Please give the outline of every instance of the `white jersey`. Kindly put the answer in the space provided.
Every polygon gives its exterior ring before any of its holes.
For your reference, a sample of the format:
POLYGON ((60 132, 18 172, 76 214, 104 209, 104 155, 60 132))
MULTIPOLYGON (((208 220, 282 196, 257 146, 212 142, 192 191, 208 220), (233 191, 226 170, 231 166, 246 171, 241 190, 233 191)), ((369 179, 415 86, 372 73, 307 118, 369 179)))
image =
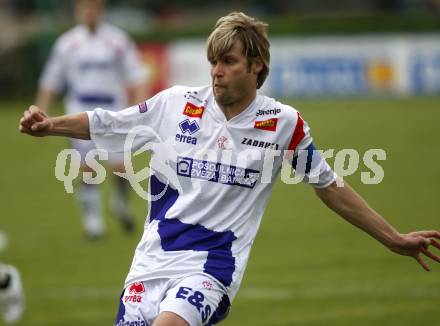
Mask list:
POLYGON ((90 32, 86 26, 79 25, 68 31, 58 38, 43 72, 40 82, 40 88, 58 92, 67 87, 65 102, 67 113, 73 113, 82 112, 97 107, 101 107, 110 110, 117 110, 128 106, 127 102, 126 85, 139 82, 146 78, 146 68, 141 63, 135 46, 123 31, 116 27, 108 24, 100 24, 94 33, 90 32))
MULTIPOLYGON (((177 86, 160 93, 143 103, 119 112, 110 112, 99 109, 88 111, 91 136, 97 147, 112 151, 123 151, 127 134, 133 127, 142 128, 134 142, 135 150, 148 143, 162 143, 163 146, 152 146, 151 169, 155 171, 150 180, 150 193, 157 196, 149 204, 149 215, 143 236, 136 250, 126 284, 159 278, 176 278, 196 273, 206 273, 218 280, 225 288, 231 301, 238 290, 260 222, 275 180, 282 165, 283 153, 265 161, 270 150, 277 151, 307 149, 312 141, 308 126, 296 110, 269 97, 258 95, 246 110, 228 121, 215 101, 211 87, 192 88, 177 86), (164 162, 170 170, 165 174, 164 162)), ((335 174, 323 160, 315 187, 326 187, 335 181, 335 174)))

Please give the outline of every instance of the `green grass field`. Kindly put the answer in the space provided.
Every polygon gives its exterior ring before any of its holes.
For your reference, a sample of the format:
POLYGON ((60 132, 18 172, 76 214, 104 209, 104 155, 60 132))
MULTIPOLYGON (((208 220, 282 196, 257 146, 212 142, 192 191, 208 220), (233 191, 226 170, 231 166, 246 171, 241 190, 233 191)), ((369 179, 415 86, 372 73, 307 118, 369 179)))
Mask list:
MULTIPOLYGON (((311 188, 305 185, 288 185, 278 182, 263 220, 240 291, 232 307, 230 317, 223 325, 330 325, 419 326, 440 324, 440 264, 431 263, 432 273, 426 273, 411 259, 393 254, 366 235, 349 225, 326 208, 315 197, 311 188)), ((113 217, 107 212, 108 235, 102 242, 90 243, 83 241, 78 208, 74 196, 65 193, 63 184, 54 177, 55 160, 59 151, 67 146, 62 138, 36 139, 19 134, 17 130, 18 120, 27 103, 0 102, 1 165, 2 169, 0 227, 9 236, 9 246, 0 255, 0 260, 17 265, 21 269, 27 298, 27 311, 20 325, 111 325, 115 316, 119 297, 146 214, 146 202, 132 195, 139 228, 136 236, 128 237, 122 233, 113 217)), ((384 148, 388 159, 381 163, 386 174, 383 182, 377 185, 363 185, 359 173, 369 171, 362 162, 359 166, 359 171, 347 179, 371 204, 401 231, 430 228, 440 229, 440 202, 439 198, 440 168, 440 97, 402 100, 301 101, 293 104, 311 125, 316 144, 319 148, 356 149, 362 154, 369 148, 384 148)), ((109 186, 103 185, 107 196, 109 186)))

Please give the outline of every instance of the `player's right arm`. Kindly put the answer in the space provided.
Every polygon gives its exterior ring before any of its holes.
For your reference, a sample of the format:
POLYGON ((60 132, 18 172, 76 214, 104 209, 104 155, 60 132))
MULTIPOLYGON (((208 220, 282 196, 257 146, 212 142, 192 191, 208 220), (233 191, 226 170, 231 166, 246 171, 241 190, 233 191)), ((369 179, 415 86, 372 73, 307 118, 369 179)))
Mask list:
POLYGON ((55 91, 45 88, 40 87, 37 94, 36 101, 36 106, 46 113, 48 113, 51 106, 55 99, 57 95, 55 91))
POLYGON ((62 136, 81 139, 90 140, 89 118, 86 112, 75 114, 59 116, 60 117, 50 117, 42 110, 39 107, 32 105, 24 113, 20 120, 19 127, 20 132, 38 137, 49 136, 62 136))

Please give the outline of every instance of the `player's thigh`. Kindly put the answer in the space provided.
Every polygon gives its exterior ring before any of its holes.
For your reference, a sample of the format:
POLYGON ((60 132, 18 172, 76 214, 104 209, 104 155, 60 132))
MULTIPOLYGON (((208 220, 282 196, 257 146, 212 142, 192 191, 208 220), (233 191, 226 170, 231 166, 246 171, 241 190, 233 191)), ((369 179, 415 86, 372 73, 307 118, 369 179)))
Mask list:
POLYGON ((198 274, 183 278, 174 282, 173 286, 167 291, 166 296, 160 304, 160 313, 167 312, 171 312, 181 317, 191 326, 205 325, 209 322, 213 320, 217 321, 222 319, 226 316, 229 309, 229 304, 224 305, 227 296, 223 287, 214 279, 209 276, 202 274, 198 274))
POLYGON ((183 318, 176 314, 172 312, 165 311, 160 313, 153 323, 152 326, 189 326, 189 324, 183 318))
POLYGON ((123 292, 120 298, 119 308, 115 323, 116 326, 134 325, 143 326, 150 326, 159 313, 159 305, 166 292, 167 284, 171 281, 160 279, 143 282, 138 282, 130 284, 123 292))
MULTIPOLYGON (((109 152, 108 155, 108 164, 112 172, 118 172, 122 173, 126 172, 126 169, 124 161, 124 153, 122 152, 113 153, 115 152, 109 152)), ((132 164, 130 160, 129 164, 132 164)))

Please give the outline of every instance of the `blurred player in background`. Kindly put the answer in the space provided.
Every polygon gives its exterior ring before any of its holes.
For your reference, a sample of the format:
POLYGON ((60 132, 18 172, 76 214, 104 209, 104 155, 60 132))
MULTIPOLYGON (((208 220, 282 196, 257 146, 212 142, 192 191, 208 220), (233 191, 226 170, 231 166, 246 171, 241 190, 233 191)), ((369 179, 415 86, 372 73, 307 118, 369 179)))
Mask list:
MULTIPOLYGON (((158 164, 159 146, 153 152, 151 167, 154 172, 150 179, 151 195, 162 195, 150 203, 149 220, 135 254, 120 301, 120 307, 115 325, 191 326, 216 324, 227 316, 231 302, 237 294, 260 223, 276 178, 281 168, 285 149, 295 153, 291 163, 298 173, 304 173, 304 180, 313 186, 317 195, 328 207, 396 253, 414 257, 423 268, 429 269, 421 254, 440 262, 440 257, 430 251, 430 245, 440 248, 438 231, 421 231, 404 234, 400 233, 375 211, 346 183, 338 178, 314 146, 309 127, 294 108, 257 93, 268 75, 270 56, 266 28, 266 24, 244 14, 235 12, 219 19, 208 40, 207 56, 211 66, 212 85, 199 87, 176 86, 161 92, 145 102, 118 112, 111 112, 100 109, 77 114, 51 118, 37 107, 33 106, 25 112, 20 122, 20 131, 35 136, 59 135, 83 139, 92 139, 98 145, 109 151, 123 151, 126 135, 136 126, 147 127, 155 132, 146 133, 143 139, 136 144, 140 147, 145 143, 161 144, 164 140, 175 151, 169 174, 163 172, 158 164), (273 157, 268 180, 262 182, 268 148, 284 150, 273 157), (298 168, 301 153, 306 153, 306 169, 298 168)), ((295 207, 286 202, 286 213, 294 212, 295 207)))
MULTIPOLYGON (((78 113, 98 107, 113 111, 126 107, 130 103, 137 103, 145 99, 147 86, 147 70, 141 63, 135 45, 123 31, 116 27, 102 21, 104 12, 105 0, 76 0, 75 5, 75 15, 78 25, 68 31, 58 38, 40 79, 36 104, 47 113, 57 94, 66 88, 65 105, 67 113, 78 113)), ((101 210, 101 194, 98 186, 81 182, 77 193, 83 212, 83 222, 86 233, 90 239, 99 238, 104 232, 105 228, 101 210)), ((113 213, 117 215, 126 231, 131 232, 134 228, 134 220, 127 203, 129 192, 128 181, 115 175, 111 200, 111 206, 113 213)), ((81 140, 71 140, 72 146, 81 153, 81 171, 92 171, 87 165, 84 160, 88 151, 94 148, 92 142, 81 140)), ((115 172, 125 172, 123 161, 123 154, 110 154, 109 161, 111 170, 115 172)))
MULTIPOLYGON (((24 297, 21 279, 19 272, 14 266, 4 264, 0 262, 0 311, 6 324, 13 324, 19 320, 20 320, 24 310, 24 297)), ((0 233, 0 250, 1 252, 6 245, 6 237, 1 230, 0 233)))
POLYGON ((7 265, 0 263, 0 309, 3 315, 3 318, 6 324, 12 324, 16 322, 21 318, 24 308, 24 304, 23 291, 19 272, 15 267, 11 265, 7 265))

